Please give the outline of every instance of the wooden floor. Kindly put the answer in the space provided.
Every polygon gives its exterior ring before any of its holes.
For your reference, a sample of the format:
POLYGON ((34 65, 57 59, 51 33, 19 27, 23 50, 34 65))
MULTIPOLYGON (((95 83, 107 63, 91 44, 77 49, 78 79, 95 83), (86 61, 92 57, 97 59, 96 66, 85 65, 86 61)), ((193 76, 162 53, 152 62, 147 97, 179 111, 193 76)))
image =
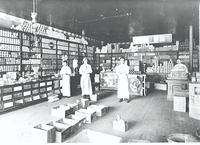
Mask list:
MULTIPOLYGON (((88 128, 93 130, 102 132, 122 137, 126 140, 133 139, 137 139, 148 140, 152 142, 166 142, 166 136, 173 133, 187 133, 195 136, 196 127, 200 127, 200 121, 193 119, 189 117, 188 113, 182 113, 173 111, 173 107, 172 102, 168 101, 166 97, 166 92, 160 91, 155 91, 144 97, 137 97, 133 98, 129 104, 125 102, 119 103, 115 93, 111 92, 102 92, 103 98, 96 104, 102 104, 106 105, 110 107, 109 113, 105 116, 96 120, 91 124, 83 126, 84 128, 88 128), (117 114, 120 114, 123 119, 129 122, 129 130, 125 133, 112 130, 112 122, 115 118, 117 114)), ((52 116, 50 111, 52 107, 69 102, 75 102, 75 100, 80 98, 80 96, 76 96, 71 98, 64 98, 59 101, 54 103, 50 103, 46 102, 35 105, 21 109, 1 115, 0 116, 0 130, 1 143, 13 143, 17 144, 26 143, 32 143, 33 139, 31 133, 32 127, 40 123, 47 123, 50 121, 54 121, 60 119, 52 116)))

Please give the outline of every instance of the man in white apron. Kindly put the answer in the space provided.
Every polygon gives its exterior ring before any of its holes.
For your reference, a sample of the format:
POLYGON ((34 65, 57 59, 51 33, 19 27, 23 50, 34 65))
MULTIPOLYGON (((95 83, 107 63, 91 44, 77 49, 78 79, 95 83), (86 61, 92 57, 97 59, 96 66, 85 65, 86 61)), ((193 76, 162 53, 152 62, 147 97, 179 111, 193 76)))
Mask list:
POLYGON ((83 60, 83 64, 81 66, 79 70, 80 75, 81 73, 81 78, 80 83, 82 91, 82 95, 84 98, 86 94, 87 95, 91 96, 92 94, 92 87, 91 82, 90 75, 92 72, 91 64, 90 66, 88 63, 88 62, 87 58, 84 58, 83 60))
POLYGON ((65 97, 70 97, 71 95, 70 79, 71 71, 70 67, 67 65, 67 61, 65 61, 67 60, 63 61, 63 67, 61 69, 60 74, 62 78, 62 95, 65 97))
POLYGON ((119 102, 125 101, 126 99, 127 103, 129 103, 130 96, 129 95, 129 88, 128 79, 129 67, 126 63, 125 65, 125 60, 124 58, 120 58, 120 64, 116 67, 116 71, 118 78, 118 98, 120 99, 119 102))

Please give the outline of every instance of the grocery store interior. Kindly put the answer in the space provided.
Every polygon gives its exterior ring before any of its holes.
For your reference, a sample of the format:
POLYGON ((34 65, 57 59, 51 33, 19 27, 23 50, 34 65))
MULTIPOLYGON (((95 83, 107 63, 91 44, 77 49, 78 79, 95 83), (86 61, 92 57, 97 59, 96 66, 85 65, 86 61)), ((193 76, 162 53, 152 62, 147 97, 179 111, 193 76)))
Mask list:
POLYGON ((92 0, 0 0, 0 129, 1 143, 8 144, 88 143, 187 143, 200 142, 200 46, 200 1, 192 0, 92 0))

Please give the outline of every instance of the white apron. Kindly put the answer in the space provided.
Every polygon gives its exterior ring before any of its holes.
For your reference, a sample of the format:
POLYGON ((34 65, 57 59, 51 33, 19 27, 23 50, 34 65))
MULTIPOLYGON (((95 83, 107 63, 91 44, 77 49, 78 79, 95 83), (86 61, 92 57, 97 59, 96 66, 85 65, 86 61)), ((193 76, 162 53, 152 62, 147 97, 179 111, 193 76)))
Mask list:
POLYGON ((80 84, 82 91, 82 96, 85 95, 90 95, 91 97, 92 93, 92 86, 90 77, 90 73, 92 73, 92 70, 90 65, 88 64, 85 64, 81 65, 81 66, 79 70, 79 72, 82 76, 81 77, 80 84))
POLYGON ((62 77, 62 88, 61 93, 62 91, 63 96, 69 96, 67 97, 71 96, 71 92, 70 88, 71 90, 70 83, 70 79, 71 71, 70 67, 66 66, 64 68, 63 66, 60 72, 60 73, 62 77))
POLYGON ((116 67, 116 72, 118 76, 118 93, 117 91, 118 98, 122 99, 120 98, 126 99, 130 99, 129 92, 129 84, 128 79, 129 67, 127 65, 123 64, 120 65, 116 67))

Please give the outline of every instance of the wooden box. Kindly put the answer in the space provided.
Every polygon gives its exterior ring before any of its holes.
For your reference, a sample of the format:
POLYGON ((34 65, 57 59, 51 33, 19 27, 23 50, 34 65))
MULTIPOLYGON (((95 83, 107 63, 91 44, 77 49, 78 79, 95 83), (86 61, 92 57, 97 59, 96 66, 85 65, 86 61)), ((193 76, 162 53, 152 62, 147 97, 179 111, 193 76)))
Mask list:
POLYGON ((71 125, 64 124, 56 122, 50 122, 46 124, 54 127, 55 127, 55 141, 56 143, 60 143, 64 141, 69 137, 70 137, 71 133, 71 125))
POLYGON ((78 122, 78 126, 79 128, 82 127, 85 122, 86 118, 87 117, 83 117, 77 116, 73 114, 69 115, 65 118, 70 119, 77 120, 78 122))
POLYGON ((53 126, 51 126, 43 124, 39 124, 39 125, 34 126, 32 132, 32 137, 34 140, 35 141, 39 143, 54 143, 55 141, 55 127, 53 126))
POLYGON ((82 108, 87 108, 89 105, 89 99, 85 99, 81 98, 81 102, 82 108))
POLYGON ((71 109, 72 107, 72 111, 74 114, 76 110, 77 111, 79 108, 77 103, 67 103, 67 107, 68 105, 71 109))
POLYGON ((125 132, 128 130, 128 123, 126 121, 122 120, 116 121, 118 120, 114 120, 113 123, 113 129, 116 130, 120 131, 125 132))
POLYGON ((71 118, 71 120, 68 116, 68 118, 63 118, 57 121, 56 122, 68 125, 72 126, 71 127, 71 134, 75 133, 78 129, 79 131, 79 128, 82 126, 78 126, 81 124, 79 124, 79 120, 76 120, 71 118))
POLYGON ((51 112, 52 116, 55 116, 60 118, 64 118, 69 115, 73 113, 72 107, 71 109, 69 106, 65 105, 61 105, 59 106, 53 107, 51 110, 51 112))
POLYGON ((96 115, 95 117, 96 111, 93 110, 81 109, 77 111, 76 110, 75 115, 80 116, 86 117, 86 123, 90 123, 88 124, 93 123, 91 122, 95 119, 96 115))
POLYGON ((90 96, 90 100, 93 101, 98 101, 99 100, 99 96, 96 94, 94 94, 90 96))
POLYGON ((82 105, 81 100, 76 100, 76 102, 78 105, 78 109, 81 109, 82 107, 82 105))
POLYGON ((87 108, 89 110, 90 109, 96 111, 96 116, 104 116, 108 111, 108 107, 107 106, 99 105, 92 105, 87 108))
POLYGON ((190 104, 189 109, 189 116, 195 119, 200 120, 200 107, 198 106, 191 106, 190 104))

